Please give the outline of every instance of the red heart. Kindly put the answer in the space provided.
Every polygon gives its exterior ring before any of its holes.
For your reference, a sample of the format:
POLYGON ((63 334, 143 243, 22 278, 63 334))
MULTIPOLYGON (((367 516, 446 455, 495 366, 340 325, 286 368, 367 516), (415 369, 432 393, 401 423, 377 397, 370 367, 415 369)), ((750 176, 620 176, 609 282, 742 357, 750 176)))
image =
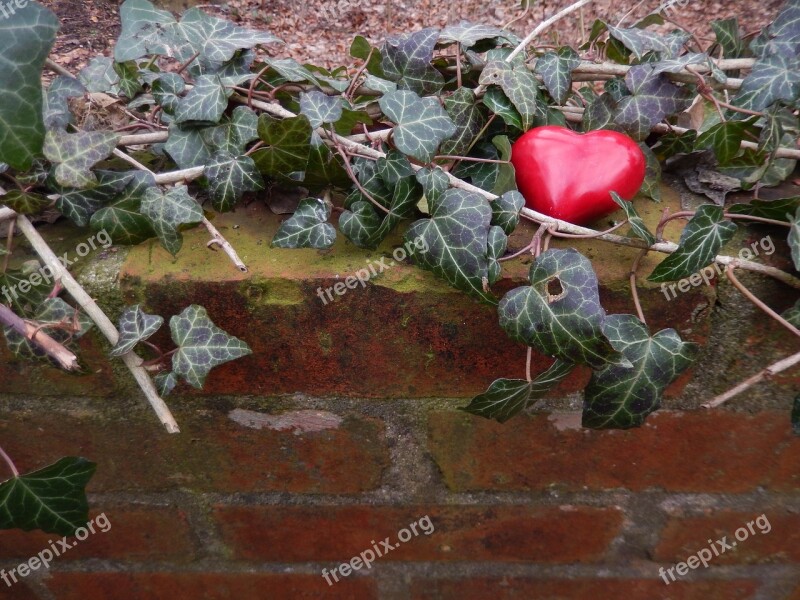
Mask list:
POLYGON ((625 135, 610 130, 601 130, 580 134, 560 126, 544 126, 531 129, 513 144, 511 161, 515 168, 518 188, 526 200, 526 206, 549 216, 577 224, 587 223, 620 209, 609 193, 614 191, 627 201, 634 197, 645 179, 646 159, 636 143, 625 135))

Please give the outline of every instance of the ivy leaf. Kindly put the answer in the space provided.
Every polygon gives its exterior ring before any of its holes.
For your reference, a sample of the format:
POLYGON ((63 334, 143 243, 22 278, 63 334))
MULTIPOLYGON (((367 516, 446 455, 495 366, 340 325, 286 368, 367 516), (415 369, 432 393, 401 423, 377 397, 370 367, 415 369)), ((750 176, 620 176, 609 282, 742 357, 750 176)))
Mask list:
POLYGON ((794 398, 793 405, 791 416, 791 421, 793 433, 796 435, 800 435, 800 393, 794 398))
POLYGON ((83 458, 75 457, 64 457, 55 463, 46 467, 30 473, 12 478, 0 484, 0 529, 10 529, 17 528, 27 531, 37 529, 63 536, 72 536, 77 529, 88 523, 88 505, 85 488, 95 471, 96 464, 83 458))
POLYGON ((133 176, 131 173, 125 173, 106 171, 97 171, 98 185, 88 190, 69 188, 63 188, 55 182, 50 183, 53 190, 58 192, 59 196, 55 204, 57 209, 79 227, 84 227, 88 225, 91 216, 105 204, 110 201, 123 190, 133 176))
POLYGON ((513 66, 504 61, 490 61, 484 68, 479 80, 480 84, 485 86, 498 85, 514 106, 522 118, 523 131, 529 129, 534 123, 535 119, 545 119, 544 102, 541 96, 537 80, 524 64, 513 66))
POLYGON ((115 61, 109 57, 99 56, 91 59, 87 65, 78 73, 78 79, 89 92, 98 93, 108 93, 116 95, 119 91, 120 77, 115 68, 115 61))
POLYGON ((460 155, 468 151, 476 137, 484 126, 487 120, 473 90, 462 86, 452 94, 444 99, 444 107, 456 127, 456 134, 442 143, 441 148, 442 153, 448 155, 460 155))
POLYGON ((785 3, 783 8, 771 25, 754 40, 751 47, 757 55, 762 57, 772 54, 778 54, 789 57, 798 56, 798 37, 800 33, 800 7, 796 0, 790 0, 785 3))
POLYGON ((18 315, 33 319, 38 308, 46 299, 53 287, 52 281, 43 277, 35 286, 29 278, 31 274, 28 270, 9 270, 4 273, 0 273, 0 297, 3 303, 9 305, 18 315))
POLYGON ((469 48, 475 45, 482 40, 499 40, 515 45, 520 41, 514 34, 499 28, 483 24, 477 24, 464 20, 454 25, 449 25, 442 30, 439 39, 439 44, 446 44, 459 43, 465 48, 469 48))
MULTIPOLYGON (((49 335, 57 342, 67 345, 72 341, 78 339, 91 329, 93 322, 88 316, 69 305, 61 298, 45 298, 37 308, 31 320, 45 327, 49 335), (63 324, 74 325, 76 330, 72 332, 63 329, 48 327, 63 324)), ((8 347, 16 356, 26 359, 40 359, 57 364, 43 349, 9 327, 4 330, 8 347)), ((46 282, 50 283, 50 279, 42 275, 46 282)))
POLYGON ((728 19, 711 21, 710 25, 716 37, 717 41, 723 50, 723 56, 727 59, 740 57, 744 50, 744 44, 742 40, 739 28, 738 19, 735 17, 728 19))
POLYGON ((508 237, 500 226, 491 226, 488 233, 487 253, 488 265, 488 284, 492 285, 498 281, 502 273, 502 266, 498 259, 504 255, 507 249, 508 237))
POLYGON ((213 148, 204 135, 208 130, 189 125, 180 125, 172 122, 169 129, 169 136, 164 149, 172 158, 180 169, 184 169, 206 165, 213 152, 213 148))
POLYGON ((712 263, 722 246, 730 240, 736 231, 737 227, 732 221, 724 220, 722 207, 706 204, 699 207, 694 216, 684 229, 680 238, 678 250, 669 256, 655 268, 648 280, 657 283, 682 279, 689 276, 712 263))
POLYGON ((610 362, 619 363, 622 359, 621 354, 613 348, 602 332, 602 324, 607 315, 600 304, 597 279, 589 260, 573 249, 550 249, 539 256, 531 265, 529 286, 519 287, 507 293, 501 301, 499 307, 500 325, 512 339, 533 347, 542 353, 568 362, 586 364, 594 368, 600 368, 610 362))
POLYGON ((503 423, 530 406, 532 402, 540 398, 558 384, 573 370, 575 365, 564 361, 557 360, 553 365, 530 382, 526 380, 500 379, 494 381, 484 393, 473 398, 469 405, 459 409, 466 412, 503 423))
POLYGON ((366 61, 366 71, 370 74, 377 77, 383 77, 384 75, 381 65, 382 60, 379 48, 374 48, 366 38, 360 35, 356 35, 350 47, 350 56, 366 61))
POLYGON ((272 246, 282 248, 310 248, 323 249, 331 247, 335 241, 336 233, 335 228, 328 222, 331 212, 330 206, 322 200, 313 198, 308 198, 301 201, 292 216, 281 224, 272 241, 272 246))
POLYGON ((488 282, 488 260, 487 255, 491 210, 484 198, 476 193, 452 188, 446 190, 435 202, 428 198, 432 218, 417 221, 406 231, 405 240, 412 243, 419 239, 424 240, 427 250, 415 254, 415 260, 422 268, 432 271, 453 286, 489 303, 497 303, 492 295, 484 290, 484 282, 488 282))
POLYGON ((156 333, 163 323, 164 319, 160 316, 147 314, 141 308, 139 304, 126 307, 119 319, 119 325, 118 327, 120 335, 118 342, 111 351, 110 356, 119 357, 131 351, 140 342, 146 340, 156 333))
POLYGON ((241 198, 244 192, 261 190, 264 186, 261 176, 256 168, 254 160, 248 156, 235 156, 225 151, 219 151, 211 159, 204 172, 209 181, 209 193, 215 210, 222 212, 230 211, 241 198))
POLYGON ((772 200, 753 200, 749 203, 745 204, 735 204, 727 208, 727 212, 734 214, 739 214, 789 222, 792 218, 791 216, 800 206, 800 196, 772 200))
POLYGON ((133 99, 142 89, 142 82, 140 78, 138 65, 133 61, 128 62, 114 63, 113 67, 119 79, 117 86, 119 95, 128 99, 133 99))
POLYGON ((438 93, 444 85, 444 77, 431 66, 435 46, 439 36, 439 30, 435 28, 427 28, 407 35, 389 37, 386 41, 383 48, 381 65, 386 78, 396 82, 399 90, 405 90, 417 93, 422 96, 438 93))
POLYGON ((800 299, 798 299, 794 305, 782 313, 781 316, 788 322, 796 327, 800 327, 800 299))
POLYGON ((176 20, 170 12, 155 8, 153 4, 147 0, 126 0, 120 8, 121 33, 114 50, 114 57, 116 61, 122 62, 137 59, 150 54, 165 55, 169 53, 169 42, 173 39, 169 27, 176 25, 176 20))
POLYGON ((258 129, 259 136, 266 146, 251 155, 260 172, 272 176, 287 175, 292 172, 305 170, 308 161, 311 148, 312 128, 308 118, 303 115, 287 119, 274 119, 266 115, 260 115, 258 129))
POLYGON ((379 101, 380 108, 396 125, 393 131, 393 141, 400 151, 428 164, 433 158, 441 143, 456 133, 456 126, 435 98, 421 98, 413 91, 397 91, 384 95, 379 101))
POLYGON ((619 41, 627 48, 633 52, 637 59, 641 60, 648 52, 657 52, 669 58, 677 55, 691 36, 685 32, 680 32, 662 36, 653 33, 636 27, 632 28, 618 28, 607 24, 608 31, 610 35, 619 41))
POLYGON ((31 3, 22 10, 18 10, 0 20, 0 89, 4 90, 3 100, 0 104, 0 161, 18 170, 26 170, 31 166, 34 156, 40 153, 45 135, 42 112, 43 108, 41 78, 42 69, 55 39, 58 21, 54 13, 37 3, 31 3))
POLYGON ((407 177, 413 176, 415 172, 406 156, 394 149, 390 149, 385 156, 377 160, 378 173, 383 182, 390 186, 395 184, 407 177))
POLYGON ((639 193, 650 198, 658 203, 661 198, 661 175, 662 171, 660 162, 654 153, 646 143, 640 141, 639 146, 646 160, 646 164, 645 179, 639 191, 639 193))
POLYGON ((206 309, 198 305, 190 305, 179 314, 170 318, 170 328, 173 341, 179 348, 172 358, 173 371, 177 375, 183 376, 186 381, 195 388, 201 388, 209 372, 217 366, 252 353, 248 345, 241 340, 228 334, 214 324, 208 316, 206 309))
POLYGON ((512 234, 519 222, 521 209, 526 204, 523 195, 514 189, 505 193, 491 202, 492 214, 491 224, 501 227, 508 236, 512 234))
POLYGON ((165 372, 159 373, 154 377, 154 381, 160 396, 164 397, 170 394, 176 386, 178 382, 178 377, 175 373, 170 371, 171 372, 165 372))
MULTIPOLYGON (((702 53, 688 53, 681 56, 674 58, 665 59, 651 64, 655 74, 666 73, 677 73, 683 70, 689 65, 702 64, 709 64, 709 55, 702 53)), ((714 64, 712 61, 710 64, 714 64)))
POLYGON ((175 112, 175 123, 183 123, 191 121, 218 123, 228 105, 228 93, 217 75, 203 75, 197 79, 193 88, 178 102, 175 112))
POLYGON ((38 194, 16 190, 12 190, 0 197, 0 203, 20 214, 31 215, 37 214, 52 203, 49 199, 38 194))
POLYGON ((677 154, 689 154, 694 150, 696 142, 697 133, 694 129, 681 134, 669 133, 662 136, 659 140, 658 145, 653 148, 654 151, 661 160, 665 160, 677 154))
POLYGON ((121 195, 108 205, 98 210, 91 215, 90 226, 94 232, 105 231, 117 245, 135 245, 156 235, 149 220, 141 212, 141 202, 147 188, 155 186, 155 182, 151 174, 136 172, 132 180, 126 187, 121 195))
POLYGON ((794 264, 796 270, 800 271, 800 208, 798 208, 790 222, 790 231, 788 237, 788 241, 791 251, 791 253, 794 264))
POLYGON ((195 225, 203 220, 203 212, 199 205, 188 193, 188 188, 183 184, 170 189, 165 194, 159 187, 151 187, 146 190, 141 205, 141 213, 149 219, 155 232, 165 249, 175 256, 180 249, 183 241, 179 229, 182 225, 195 225))
POLYGON ((342 117, 343 109, 342 98, 338 96, 333 97, 316 90, 305 93, 302 93, 300 97, 300 113, 307 117, 313 129, 317 129, 324 124, 337 122, 342 117))
POLYGON ((750 73, 744 78, 741 89, 731 103, 741 108, 760 112, 780 99, 790 104, 800 96, 800 56, 789 57, 779 54, 775 54, 757 61, 750 73))
POLYGON ((744 121, 728 121, 716 124, 698 136, 696 143, 696 148, 700 149, 711 147, 720 164, 726 164, 740 152, 741 148, 741 143, 747 130, 751 127, 755 119, 744 121))
POLYGON ((151 83, 151 91, 155 100, 167 114, 174 114, 178 107, 184 99, 181 96, 185 88, 185 80, 179 74, 166 72, 162 74, 155 80, 151 83))
POLYGON ((654 235, 650 232, 642 219, 638 214, 633 203, 623 199, 615 192, 611 190, 611 195, 613 199, 625 212, 633 233, 638 237, 646 242, 648 246, 652 246, 656 241, 654 235))
POLYGON ((450 187, 448 175, 438 166, 431 169, 426 167, 417 171, 416 178, 423 188, 429 210, 429 214, 434 212, 445 193, 450 187))
POLYGON ((584 132, 603 129, 619 130, 621 128, 615 124, 614 117, 617 110, 617 102, 612 95, 607 93, 598 96, 594 96, 585 109, 582 125, 584 132))
POLYGON ((698 348, 698 344, 683 342, 675 330, 666 328, 651 337, 646 326, 633 315, 609 315, 604 322, 602 328, 614 348, 620 351, 633 366, 628 368, 617 365, 606 365, 593 373, 585 392, 584 406, 582 422, 583 426, 596 429, 637 427, 642 425, 646 417, 659 408, 664 389, 693 362, 698 348))
POLYGON ((339 220, 339 228, 344 235, 357 246, 364 248, 374 248, 376 244, 372 241, 375 233, 381 225, 382 221, 381 217, 371 203, 367 201, 359 200, 350 205, 349 209, 341 213, 339 220))
POLYGON ((312 135, 312 140, 308 162, 305 168, 302 185, 312 191, 325 189, 329 187, 343 189, 352 187, 352 182, 339 157, 333 153, 319 137, 315 131, 312 135))
POLYGON ((118 137, 115 133, 101 131, 69 133, 62 131, 52 130, 47 132, 44 147, 44 153, 46 158, 57 165, 55 171, 55 178, 60 185, 77 188, 84 188, 93 186, 97 180, 91 169, 95 164, 108 157, 116 147, 118 137))
POLYGON ((688 89, 679 87, 670 82, 664 74, 656 74, 651 64, 631 66, 625 78, 625 82, 631 94, 620 99, 618 103, 617 122, 621 125, 637 140, 645 139, 654 125, 668 116, 682 111, 689 107, 692 97, 688 89))
POLYGON ((564 104, 571 89, 572 80, 571 75, 572 71, 580 65, 580 57, 571 47, 562 47, 557 52, 548 51, 536 62, 535 73, 541 75, 546 88, 558 105, 564 104))
POLYGON ((500 117, 509 126, 517 129, 521 131, 524 127, 521 115, 514 106, 511 101, 499 87, 491 86, 486 91, 483 100, 484 105, 488 107, 490 111, 500 117))
POLYGON ((53 80, 44 97, 44 106, 43 113, 44 123, 46 128, 64 129, 69 124, 73 122, 73 116, 69 108, 68 102, 69 98, 80 97, 87 93, 84 87, 77 79, 60 75, 53 80))

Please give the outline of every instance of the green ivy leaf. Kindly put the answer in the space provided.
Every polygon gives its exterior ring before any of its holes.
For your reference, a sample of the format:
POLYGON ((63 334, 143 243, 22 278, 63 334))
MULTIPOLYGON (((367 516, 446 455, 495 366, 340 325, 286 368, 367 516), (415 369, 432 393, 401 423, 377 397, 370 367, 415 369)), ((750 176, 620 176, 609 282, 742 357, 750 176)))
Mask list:
POLYGON ((633 315, 608 315, 601 327, 614 348, 623 353, 633 366, 628 368, 617 365, 606 365, 593 373, 585 392, 584 406, 582 423, 584 427, 597 429, 638 427, 642 425, 646 417, 659 408, 664 389, 693 362, 698 348, 698 344, 683 342, 675 330, 666 328, 651 337, 646 326, 633 315))
POLYGON ((366 38, 360 35, 356 35, 351 44, 350 51, 350 56, 366 61, 366 72, 377 78, 383 78, 384 74, 381 66, 382 60, 381 53, 378 48, 374 48, 366 38))
POLYGON ((209 129, 204 129, 189 125, 180 125, 172 122, 169 129, 169 136, 164 149, 172 158, 181 170, 206 165, 214 150, 213 145, 207 139, 209 129))
POLYGON ((527 408, 536 400, 542 397, 559 383, 573 370, 575 365, 564 361, 557 360, 553 365, 530 382, 526 380, 500 379, 494 381, 484 393, 473 398, 469 405, 459 409, 466 412, 503 423, 527 408))
POLYGON ((680 238, 678 250, 669 256, 655 268, 647 280, 658 283, 678 280, 687 277, 712 263, 722 246, 730 240, 736 231, 737 227, 732 221, 724 220, 722 207, 705 204, 699 207, 694 216, 684 229, 680 238))
POLYGON ((0 197, 0 203, 15 211, 20 214, 31 215, 37 214, 50 205, 52 201, 38 194, 16 190, 12 190, 0 197))
POLYGON ((34 2, 0 20, 0 87, 3 91, 3 100, 0 104, 0 162, 6 163, 18 170, 27 170, 32 165, 34 156, 40 153, 45 135, 42 111, 43 107, 41 77, 43 66, 55 39, 59 21, 51 11, 34 2))
POLYGON ((342 116, 343 108, 342 98, 339 96, 329 96, 317 90, 313 90, 306 93, 302 93, 300 97, 300 113, 307 117, 313 129, 317 129, 324 124, 333 123, 337 122, 342 116))
POLYGON ((476 137, 484 126, 487 120, 481 106, 473 90, 462 86, 452 94, 444 99, 444 107, 456 127, 456 134, 449 139, 444 141, 441 146, 441 153, 448 155, 460 155, 468 151, 476 137))
POLYGON ((665 75, 654 73, 652 65, 644 64, 632 66, 625 77, 625 82, 631 95, 620 98, 618 104, 617 122, 637 140, 643 140, 648 136, 653 126, 668 116, 682 111, 689 107, 692 97, 688 89, 676 86, 667 79, 665 75))
POLYGON ((512 33, 499 28, 483 24, 477 24, 463 20, 454 25, 449 25, 442 30, 439 36, 439 44, 445 44, 460 43, 465 49, 474 46, 479 42, 485 40, 497 40, 514 45, 518 44, 521 41, 512 33))
POLYGON ((494 304, 496 300, 483 286, 488 283, 488 236, 491 218, 491 210, 486 199, 475 193, 450 188, 434 201, 428 196, 431 218, 416 221, 406 232, 405 240, 413 244, 419 239, 423 240, 427 249, 415 254, 415 261, 423 268, 431 271, 443 278, 451 285, 487 302, 494 304))
POLYGON ((78 73, 78 79, 89 92, 98 93, 108 93, 116 95, 119 91, 120 77, 115 68, 114 60, 108 57, 99 56, 91 59, 87 65, 78 73))
POLYGON ((739 28, 738 19, 734 17, 729 19, 711 21, 710 25, 716 37, 717 41, 723 49, 723 56, 728 59, 741 57, 744 50, 744 45, 739 28))
POLYGON ((282 248, 309 248, 324 249, 332 246, 336 237, 336 231, 332 224, 327 222, 330 217, 331 209, 329 205, 320 199, 308 198, 301 201, 292 216, 281 224, 272 241, 272 246, 282 248))
POLYGON ((303 115, 287 119, 274 119, 266 115, 260 115, 258 127, 259 136, 266 146, 251 155, 261 173, 271 176, 287 175, 292 172, 305 170, 308 162, 311 148, 312 128, 308 118, 303 115))
POLYGON ((159 187, 151 187, 146 189, 141 205, 141 213, 149 219, 155 232, 164 248, 174 256, 181 249, 183 239, 178 229, 183 225, 195 225, 201 222, 204 218, 202 210, 198 203, 189 195, 186 185, 180 185, 170 189, 165 194, 159 187))
POLYGON ((156 235, 149 220, 141 212, 141 202, 147 189, 156 185, 150 173, 138 172, 133 175, 132 180, 118 197, 111 203, 91 214, 90 226, 94 232, 105 231, 117 245, 135 245, 156 235))
POLYGON ((197 305, 190 305, 179 314, 170 318, 170 328, 173 341, 178 347, 177 353, 173 355, 172 362, 174 374, 182 376, 191 386, 201 389, 209 372, 217 366, 252 353, 247 344, 216 326, 208 316, 206 309, 197 305))
POLYGON ((178 377, 175 373, 170 371, 171 372, 165 372, 159 373, 154 377, 154 381, 160 396, 164 397, 170 394, 176 386, 178 382, 178 377))
POLYGON ((101 131, 69 133, 62 131, 52 130, 47 132, 43 149, 46 158, 57 165, 55 171, 55 178, 60 185, 77 188, 91 187, 97 183, 97 178, 90 170, 95 164, 108 157, 116 147, 118 137, 115 133, 101 131))
POLYGON ((512 339, 533 347, 542 353, 568 362, 586 364, 594 368, 601 368, 610 362, 620 363, 622 355, 613 348, 600 329, 607 314, 600 304, 597 279, 589 260, 573 249, 550 249, 539 256, 531 265, 529 286, 519 287, 507 293, 501 301, 499 307, 500 325, 512 339))
POLYGON ((492 285, 498 281, 502 273, 502 266, 498 259, 504 255, 507 249, 508 237, 500 226, 491 226, 488 233, 487 251, 488 267, 488 284, 492 285))
POLYGON ((726 121, 713 126, 698 136, 696 143, 696 148, 701 149, 711 147, 720 164, 726 164, 740 152, 740 147, 746 131, 751 128, 753 122, 756 118, 745 121, 726 121))
POLYGON ((701 64, 715 64, 709 61, 709 55, 702 53, 688 53, 678 57, 661 60, 657 62, 651 63, 654 74, 667 73, 677 73, 685 69, 687 66, 701 64))
POLYGON ((798 99, 800 95, 800 56, 789 57, 779 54, 775 54, 759 60, 748 75, 744 79, 742 86, 732 103, 737 106, 748 110, 761 111, 779 100, 791 103, 798 99))
POLYGON ((219 151, 211 159, 204 172, 209 181, 209 192, 215 211, 224 212, 232 210, 245 191, 255 191, 263 189, 263 181, 256 167, 254 160, 247 156, 235 156, 225 151, 219 151))
POLYGON ((790 222, 790 231, 788 237, 788 241, 791 251, 791 253, 794 264, 796 270, 800 271, 800 208, 798 208, 790 222))
MULTIPOLYGON (((93 321, 86 315, 69 305, 61 298, 45 298, 37 308, 31 320, 43 326, 52 325, 74 324, 76 330, 72 332, 56 328, 47 328, 46 330, 50 337, 61 344, 68 345, 71 341, 79 339, 92 327, 93 321)), ((40 359, 57 364, 43 349, 9 327, 3 329, 8 347, 16 356, 26 359, 40 359)))
POLYGON ((522 131, 524 127, 521 115, 514 106, 511 101, 499 87, 492 86, 487 89, 483 98, 484 105, 494 114, 500 117, 508 126, 522 131))
POLYGON ((346 189, 352 187, 352 182, 342 163, 340 157, 334 154, 314 131, 312 138, 308 162, 305 169, 302 184, 311 191, 315 191, 330 187, 341 189, 346 189))
POLYGON ((217 75, 203 75, 197 79, 193 88, 178 103, 175 110, 175 123, 198 122, 205 122, 218 123, 228 105, 228 93, 217 75))
POLYGON ((727 212, 734 214, 739 214, 789 222, 797 209, 800 208, 800 196, 772 200, 753 200, 749 203, 745 204, 735 204, 727 208, 727 212))
POLYGON ((791 307, 782 313, 782 317, 790 323, 796 327, 800 327, 800 299, 798 299, 796 303, 791 307))
POLYGON ((491 202, 492 214, 491 224, 501 227, 507 235, 511 235, 518 225, 520 217, 520 212, 525 204, 525 200, 520 192, 513 190, 505 193, 491 202))
POLYGON ((143 311, 138 303, 132 306, 126 307, 119 319, 118 326, 120 336, 118 342, 111 351, 110 356, 119 357, 131 351, 140 342, 146 340, 158 331, 163 324, 164 320, 161 316, 148 314, 143 311))
POLYGON ((655 236, 649 230, 642 219, 638 214, 633 203, 622 199, 616 192, 612 191, 611 195, 613 199, 625 212, 633 233, 638 237, 646 242, 649 247, 656 243, 655 236))
POLYGON ((171 12, 156 9, 152 3, 147 0, 126 0, 120 8, 121 33, 115 47, 114 54, 115 60, 121 62, 137 59, 150 54, 165 55, 170 52, 169 45, 172 40, 171 28, 177 23, 171 12))
POLYGON ((571 89, 572 81, 571 75, 573 70, 580 65, 580 57, 571 47, 561 47, 557 52, 548 51, 536 62, 535 73, 541 75, 545 86, 553 99, 560 105, 564 104, 571 89))
POLYGON ((438 206, 445 193, 450 187, 449 179, 447 175, 439 166, 432 168, 424 168, 417 171, 416 178, 418 182, 422 185, 428 208, 428 213, 431 214, 438 206))
POLYGON ((156 102, 162 107, 163 111, 170 115, 174 114, 182 100, 182 95, 185 89, 185 81, 183 77, 175 73, 162 73, 151 85, 151 91, 156 102))
POLYGON ((495 61, 488 62, 481 75, 478 83, 485 86, 495 85, 499 86, 521 116, 522 120, 523 130, 528 130, 534 123, 536 119, 545 119, 544 102, 541 96, 538 83, 534 75, 523 65, 513 66, 505 61, 495 61))
POLYGON ((638 193, 645 196, 657 202, 661 201, 661 177, 662 171, 660 162, 655 154, 646 143, 640 141, 639 146, 646 160, 646 164, 645 179, 638 193))
POLYGON ((90 217, 105 204, 115 198, 125 187, 134 175, 130 173, 126 173, 106 171, 96 171, 98 183, 94 188, 88 190, 69 188, 63 188, 55 182, 50 183, 51 188, 60 194, 55 205, 57 209, 79 227, 86 227, 89 223, 90 217))
POLYGON ((582 127, 585 132, 603 129, 618 130, 622 129, 615 122, 615 116, 617 109, 617 102, 612 95, 607 93, 598 96, 594 96, 585 109, 582 123, 582 127))
POLYGON ((387 153, 385 157, 380 158, 376 161, 378 174, 385 184, 389 186, 397 184, 401 180, 414 175, 415 173, 408 158, 400 152, 394 149, 390 149, 387 153))
POLYGON ((619 41, 627 48, 633 52, 637 59, 641 60, 647 52, 657 52, 667 58, 676 56, 691 36, 685 32, 679 32, 663 36, 636 27, 632 28, 618 28, 607 24, 608 31, 611 36, 619 41))
POLYGON ((95 471, 96 464, 83 458, 73 457, 65 457, 53 464, 37 471, 9 479, 0 485, 0 529, 10 529, 17 528, 27 531, 37 529, 63 536, 72 536, 77 529, 88 523, 88 505, 85 488, 95 471))
POLYGON ((435 46, 439 36, 439 30, 434 28, 427 28, 422 30, 401 36, 392 36, 387 39, 382 50, 382 61, 381 66, 386 78, 397 83, 398 89, 414 92, 422 96, 439 93, 444 84, 444 77, 431 66, 435 46))
POLYGON ((654 151, 661 160, 665 160, 678 154, 688 154, 693 152, 696 143, 697 133, 695 130, 690 130, 682 134, 669 133, 662 136, 659 140, 658 145, 653 148, 654 151))
POLYGON ((42 277, 40 281, 36 282, 29 279, 31 273, 27 271, 10 269, 4 273, 0 273, 0 302, 9 305, 17 315, 32 319, 35 315, 35 311, 45 300, 53 287, 52 279, 48 280, 42 277))
POLYGON ((384 95, 379 101, 380 107, 386 116, 396 124, 393 133, 393 141, 400 151, 425 163, 430 163, 441 143, 456 133, 456 126, 445 111, 434 98, 421 98, 413 91, 398 91, 384 95))
POLYGON ((142 89, 142 82, 140 78, 138 65, 133 61, 128 62, 114 63, 113 67, 119 79, 117 87, 118 89, 118 95, 132 100, 142 89))
POLYGON ((63 129, 74 120, 68 104, 68 99, 83 96, 87 91, 79 81, 72 77, 58 76, 53 80, 44 97, 43 115, 45 127, 49 129, 63 129))

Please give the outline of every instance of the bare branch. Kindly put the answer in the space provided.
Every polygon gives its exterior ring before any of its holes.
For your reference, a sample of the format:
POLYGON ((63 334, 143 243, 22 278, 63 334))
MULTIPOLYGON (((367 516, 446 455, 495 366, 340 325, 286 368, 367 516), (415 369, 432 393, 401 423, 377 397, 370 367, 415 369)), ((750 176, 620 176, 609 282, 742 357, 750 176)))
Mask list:
POLYGON ((790 368, 800 363, 800 353, 797 353, 766 368, 745 380, 727 392, 716 397, 710 401, 701 405, 704 408, 716 408, 754 385, 790 368))

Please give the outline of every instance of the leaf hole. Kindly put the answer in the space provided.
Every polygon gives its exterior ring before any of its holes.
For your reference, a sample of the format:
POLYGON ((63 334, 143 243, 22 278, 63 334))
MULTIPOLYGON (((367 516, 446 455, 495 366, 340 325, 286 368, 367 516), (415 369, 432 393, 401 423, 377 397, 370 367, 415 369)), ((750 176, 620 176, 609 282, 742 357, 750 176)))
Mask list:
POLYGON ((548 303, 553 303, 563 298, 567 294, 558 277, 553 277, 546 282, 546 290, 548 303))

